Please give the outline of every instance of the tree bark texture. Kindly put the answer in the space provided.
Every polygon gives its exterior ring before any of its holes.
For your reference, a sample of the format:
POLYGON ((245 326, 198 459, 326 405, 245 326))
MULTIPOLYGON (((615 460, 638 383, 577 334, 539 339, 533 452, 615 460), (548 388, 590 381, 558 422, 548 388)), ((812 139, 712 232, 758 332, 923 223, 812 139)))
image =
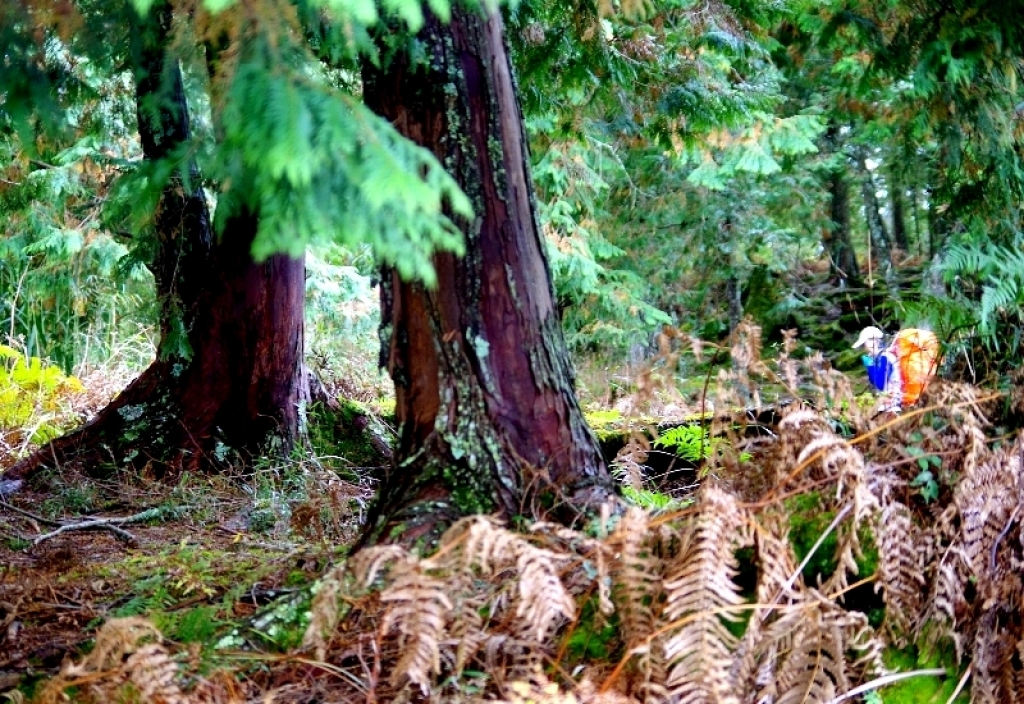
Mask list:
POLYGON ((829 123, 824 136, 824 149, 836 155, 841 163, 828 173, 828 187, 831 198, 830 209, 831 226, 823 232, 823 245, 829 257, 830 273, 832 280, 841 283, 855 283, 860 281, 860 273, 855 253, 851 241, 849 185, 847 174, 847 162, 841 142, 839 126, 834 123, 829 123))
POLYGON ((456 5, 449 25, 431 17, 415 40, 424 50, 422 59, 399 54, 384 68, 364 66, 364 98, 370 107, 389 120, 407 137, 434 152, 474 202, 475 220, 462 223, 467 253, 461 258, 445 252, 433 257, 439 283, 433 289, 401 280, 394 271, 385 271, 382 286, 382 358, 395 382, 400 437, 393 464, 385 478, 364 541, 411 540, 430 535, 462 515, 497 511, 507 516, 531 512, 533 501, 584 500, 586 493, 603 496, 609 480, 596 439, 586 425, 575 396, 573 376, 556 310, 550 274, 535 216, 524 133, 499 14, 483 16, 456 5))
MULTIPOLYGON (((158 359, 85 426, 54 441, 10 470, 10 479, 26 475, 38 467, 75 462, 94 475, 107 469, 132 468, 160 476, 170 472, 207 470, 238 459, 247 459, 275 444, 285 452, 295 440, 299 424, 298 407, 302 394, 304 260, 277 255, 257 264, 249 253, 257 228, 256 216, 232 217, 218 238, 214 234, 196 167, 186 161, 177 170, 162 193, 154 221, 155 250, 150 267, 154 274, 160 306, 160 342, 158 359)), ((139 28, 135 57, 139 133, 146 161, 168 158, 189 139, 189 119, 179 66, 168 51, 172 11, 167 3, 153 9, 139 28)))
POLYGON ((862 153, 859 157, 859 163, 862 174, 861 187, 866 223, 872 247, 872 258, 876 263, 875 270, 881 272, 882 277, 886 282, 891 284, 893 279, 892 258, 892 244, 880 211, 874 179, 866 164, 866 158, 862 153))
POLYGON ((850 217, 849 186, 845 171, 839 168, 829 175, 829 189, 831 196, 830 214, 832 226, 826 235, 825 243, 830 259, 830 267, 833 278, 841 282, 857 282, 860 278, 860 271, 850 237, 850 217))
POLYGON ((898 166, 893 166, 890 170, 890 185, 889 190, 892 219, 892 233, 894 246, 906 255, 910 252, 910 246, 906 221, 905 195, 902 175, 898 166))

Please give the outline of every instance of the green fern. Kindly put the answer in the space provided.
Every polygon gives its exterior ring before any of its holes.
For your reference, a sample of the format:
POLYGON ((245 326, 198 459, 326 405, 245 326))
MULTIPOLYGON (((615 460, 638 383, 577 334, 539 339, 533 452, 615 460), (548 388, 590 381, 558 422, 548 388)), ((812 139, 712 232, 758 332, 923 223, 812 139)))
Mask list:
POLYGON ((954 245, 949 249, 943 267, 947 280, 962 278, 981 284, 981 294, 977 301, 976 317, 979 331, 989 344, 998 350, 999 340, 995 333, 1001 316, 1015 317, 1019 321, 1024 320, 1021 307, 1024 302, 1024 253, 1019 242, 1012 246, 1004 246, 993 244, 984 247, 976 245, 954 245))
POLYGON ((685 460, 696 463, 713 456, 721 443, 721 439, 711 437, 707 428, 698 424, 691 425, 687 424, 675 427, 663 432, 653 444, 657 447, 674 448, 674 453, 685 460))
POLYGON ((435 282, 430 256, 435 249, 463 252, 461 232, 448 214, 469 218, 473 205, 431 153, 403 138, 391 124, 369 111, 361 102, 299 72, 280 69, 278 52, 262 40, 251 42, 245 57, 233 76, 220 120, 224 126, 224 139, 205 171, 228 185, 220 195, 216 218, 222 225, 234 212, 259 210, 260 222, 252 254, 259 259, 281 251, 298 256, 310 244, 332 240, 351 247, 367 242, 379 259, 395 267, 403 277, 435 282))
POLYGON ((77 422, 77 416, 70 410, 69 397, 84 389, 78 379, 72 376, 66 376, 59 368, 42 362, 38 357, 26 358, 18 351, 6 345, 0 345, 0 433, 24 446, 27 442, 40 443, 50 440, 77 422))

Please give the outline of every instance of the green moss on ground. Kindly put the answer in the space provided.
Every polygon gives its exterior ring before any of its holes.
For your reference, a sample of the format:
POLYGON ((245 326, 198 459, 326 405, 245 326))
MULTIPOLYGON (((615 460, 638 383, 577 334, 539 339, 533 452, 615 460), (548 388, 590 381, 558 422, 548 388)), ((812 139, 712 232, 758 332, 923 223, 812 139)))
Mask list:
POLYGON ((320 403, 311 404, 307 410, 307 424, 310 443, 315 453, 320 456, 333 456, 342 458, 353 467, 373 467, 385 465, 388 461, 374 441, 374 435, 381 439, 388 436, 387 428, 370 410, 357 402, 349 400, 340 400, 336 409, 320 403))
MULTIPOLYGON (((882 688, 878 692, 884 704, 930 704, 934 702, 949 702, 962 674, 962 668, 956 663, 952 645, 926 651, 913 646, 900 650, 889 648, 883 654, 884 662, 890 670, 898 672, 937 668, 946 669, 947 677, 925 676, 909 678, 882 688)), ((970 684, 952 701, 956 704, 968 704, 970 700, 970 684)))
MULTIPOLYGON (((824 510, 819 492, 808 492, 787 499, 785 503, 790 522, 789 538, 797 557, 801 562, 806 557, 815 543, 835 518, 835 510, 824 510)), ((835 552, 839 541, 834 530, 828 535, 808 562, 803 571, 804 580, 809 584, 815 584, 819 579, 826 580, 835 572, 836 566, 835 552)), ((859 535, 864 555, 857 560, 859 577, 866 577, 877 571, 878 561, 878 553, 873 536, 869 530, 862 528, 859 535)))

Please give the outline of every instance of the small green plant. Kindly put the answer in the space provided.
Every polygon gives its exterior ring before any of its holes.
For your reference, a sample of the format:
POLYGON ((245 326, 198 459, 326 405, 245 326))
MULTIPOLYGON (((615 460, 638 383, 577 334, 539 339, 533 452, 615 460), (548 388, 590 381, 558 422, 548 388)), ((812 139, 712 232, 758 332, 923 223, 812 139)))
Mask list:
POLYGON ((921 495, 927 504, 937 500, 939 496, 939 484, 931 467, 937 468, 941 466, 941 458, 927 453, 919 447, 909 446, 907 450, 916 460, 920 470, 918 474, 911 482, 911 486, 918 488, 921 495))
POLYGON ((711 438, 708 429, 702 425, 693 425, 687 424, 678 426, 665 431, 653 442, 656 447, 674 448, 674 453, 685 460, 696 463, 713 456, 718 449, 722 440, 718 438, 711 438))
POLYGON ((83 390, 82 384, 76 377, 67 375, 59 368, 45 363, 38 357, 25 357, 21 352, 7 345, 0 345, 0 432, 13 435, 14 442, 23 446, 29 443, 43 443, 62 433, 78 420, 71 411, 69 400, 72 395, 83 390))
POLYGON ((919 492, 926 503, 930 503, 937 500, 939 496, 939 485, 930 469, 924 469, 911 481, 911 486, 919 488, 919 492))
POLYGON ((72 516, 86 514, 99 508, 101 502, 95 487, 84 484, 70 484, 60 483, 55 487, 53 495, 43 501, 42 506, 44 515, 53 517, 60 516, 72 516))
POLYGON ((210 643, 217 633, 220 623, 217 618, 218 608, 211 606, 198 606, 198 607, 185 611, 178 620, 173 635, 177 641, 186 642, 210 643))
POLYGON ((626 500, 640 508, 651 511, 672 511, 679 510, 693 503, 693 499, 678 499, 663 493, 646 489, 637 489, 626 484, 622 490, 623 496, 626 500))
POLYGON ((5 539, 4 543, 9 550, 17 552, 19 551, 26 550, 32 546, 32 542, 24 538, 16 536, 10 536, 5 539))
POLYGON ((613 614, 610 618, 602 614, 598 607, 598 600, 593 596, 583 603, 578 621, 568 636, 566 647, 570 665, 590 659, 607 660, 618 646, 617 638, 618 632, 618 618, 613 614))

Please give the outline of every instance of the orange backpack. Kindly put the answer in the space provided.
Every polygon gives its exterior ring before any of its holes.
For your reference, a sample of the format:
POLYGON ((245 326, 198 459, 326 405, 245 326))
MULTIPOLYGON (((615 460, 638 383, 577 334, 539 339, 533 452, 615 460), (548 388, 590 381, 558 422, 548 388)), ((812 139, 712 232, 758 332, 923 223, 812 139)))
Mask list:
POLYGON ((915 404, 929 381, 934 376, 940 351, 939 341, 932 331, 910 328, 897 333, 892 346, 899 362, 903 392, 903 406, 909 406, 915 404))

